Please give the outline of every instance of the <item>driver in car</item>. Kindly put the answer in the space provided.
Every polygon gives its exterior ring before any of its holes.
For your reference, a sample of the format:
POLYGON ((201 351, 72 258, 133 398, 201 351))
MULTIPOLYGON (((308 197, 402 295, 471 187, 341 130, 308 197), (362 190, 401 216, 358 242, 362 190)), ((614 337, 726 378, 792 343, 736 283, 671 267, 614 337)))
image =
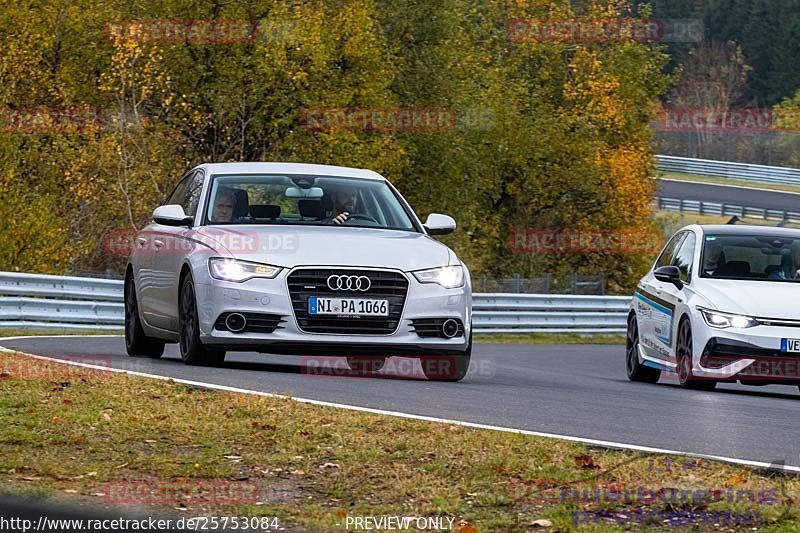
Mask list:
POLYGON ((357 188, 345 186, 340 186, 332 191, 333 209, 330 215, 330 219, 333 224, 341 224, 348 220, 351 214, 355 212, 357 203, 357 188))
POLYGON ((235 203, 235 197, 234 192, 232 189, 225 187, 220 187, 216 194, 213 206, 211 221, 214 222, 231 222, 235 203))

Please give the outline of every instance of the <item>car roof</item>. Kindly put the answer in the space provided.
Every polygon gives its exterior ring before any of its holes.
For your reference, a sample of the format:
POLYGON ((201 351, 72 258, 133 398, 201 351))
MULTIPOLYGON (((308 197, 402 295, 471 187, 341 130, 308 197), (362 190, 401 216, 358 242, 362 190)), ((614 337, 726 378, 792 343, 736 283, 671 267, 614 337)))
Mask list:
POLYGON ((345 177, 367 179, 386 181, 384 177, 372 170, 337 166, 300 163, 272 162, 237 162, 233 163, 207 163, 197 167, 206 169, 212 175, 229 174, 286 174, 309 175, 345 177))
POLYGON ((800 229, 769 226, 725 224, 727 225, 699 225, 704 234, 725 235, 741 235, 764 236, 789 237, 800 238, 800 229))

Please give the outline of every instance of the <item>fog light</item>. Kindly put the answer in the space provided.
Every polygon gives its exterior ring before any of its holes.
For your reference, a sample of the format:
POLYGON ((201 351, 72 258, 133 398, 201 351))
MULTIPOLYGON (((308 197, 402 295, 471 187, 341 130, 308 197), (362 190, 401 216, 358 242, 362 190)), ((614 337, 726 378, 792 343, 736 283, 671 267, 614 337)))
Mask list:
POLYGON ((457 334, 459 329, 459 325, 457 321, 453 319, 448 319, 443 322, 442 327, 442 333, 445 337, 450 338, 454 338, 457 334))
POLYGON ((232 313, 227 316, 225 320, 225 324, 229 331, 234 332, 240 332, 245 329, 247 324, 246 319, 242 314, 238 313, 232 313))

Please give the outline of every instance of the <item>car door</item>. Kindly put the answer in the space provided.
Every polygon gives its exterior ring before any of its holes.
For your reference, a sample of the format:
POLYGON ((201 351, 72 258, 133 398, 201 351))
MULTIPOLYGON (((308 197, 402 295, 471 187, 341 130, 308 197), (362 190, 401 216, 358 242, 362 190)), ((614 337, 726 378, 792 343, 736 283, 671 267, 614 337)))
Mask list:
POLYGON ((667 283, 656 280, 657 284, 661 285, 659 296, 667 303, 667 307, 672 309, 672 319, 665 326, 669 327, 668 334, 663 337, 669 340, 663 344, 669 351, 669 358, 672 362, 676 362, 675 353, 677 330, 677 311, 682 303, 687 301, 689 294, 692 290, 693 267, 697 240, 693 231, 687 231, 669 265, 677 267, 680 273, 680 278, 683 285, 680 289, 672 283, 667 283))
MULTIPOLYGON (((139 281, 139 303, 143 318, 150 325, 161 327, 163 321, 159 319, 159 301, 161 296, 158 291, 160 286, 155 269, 155 254, 157 247, 163 247, 163 226, 154 222, 137 235, 136 244, 138 248, 137 253, 140 257, 139 281)), ((178 183, 162 205, 169 205, 174 204, 183 205, 183 200, 187 194, 187 190, 189 183, 189 176, 187 175, 178 183)))
POLYGON ((688 232, 682 231, 674 235, 663 249, 650 272, 640 281, 634 294, 634 303, 639 329, 640 346, 648 356, 658 359, 671 361, 672 327, 673 317, 675 308, 674 301, 666 291, 666 284, 655 279, 653 271, 663 266, 667 266, 672 264, 680 247, 688 232))
MULTIPOLYGON (((192 243, 186 236, 194 230, 185 226, 176 227, 154 224, 153 244, 154 248, 153 263, 153 288, 155 294, 153 300, 153 325, 171 331, 178 331, 178 285, 180 272, 185 258, 192 248, 192 243)), ((176 190, 176 194, 172 195, 166 204, 180 204, 188 216, 196 216, 202 190, 204 174, 200 169, 189 173, 182 181, 183 186, 176 190)))

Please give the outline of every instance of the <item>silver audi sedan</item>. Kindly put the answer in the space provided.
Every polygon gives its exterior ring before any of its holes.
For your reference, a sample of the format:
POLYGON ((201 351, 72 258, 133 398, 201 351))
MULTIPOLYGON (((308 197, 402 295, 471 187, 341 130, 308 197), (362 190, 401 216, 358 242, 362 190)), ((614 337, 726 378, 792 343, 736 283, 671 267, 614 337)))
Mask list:
POLYGON ((264 353, 346 357, 350 367, 378 371, 390 356, 416 357, 426 378, 458 382, 468 371, 472 345, 470 277, 467 268, 451 249, 430 237, 453 232, 456 222, 449 216, 431 213, 423 225, 397 190, 383 176, 368 170, 319 165, 287 163, 226 163, 200 165, 187 173, 153 215, 153 222, 137 234, 125 276, 125 335, 127 351, 132 356, 161 357, 165 343, 179 343, 183 362, 195 365, 220 365, 228 351, 252 351, 264 353))

